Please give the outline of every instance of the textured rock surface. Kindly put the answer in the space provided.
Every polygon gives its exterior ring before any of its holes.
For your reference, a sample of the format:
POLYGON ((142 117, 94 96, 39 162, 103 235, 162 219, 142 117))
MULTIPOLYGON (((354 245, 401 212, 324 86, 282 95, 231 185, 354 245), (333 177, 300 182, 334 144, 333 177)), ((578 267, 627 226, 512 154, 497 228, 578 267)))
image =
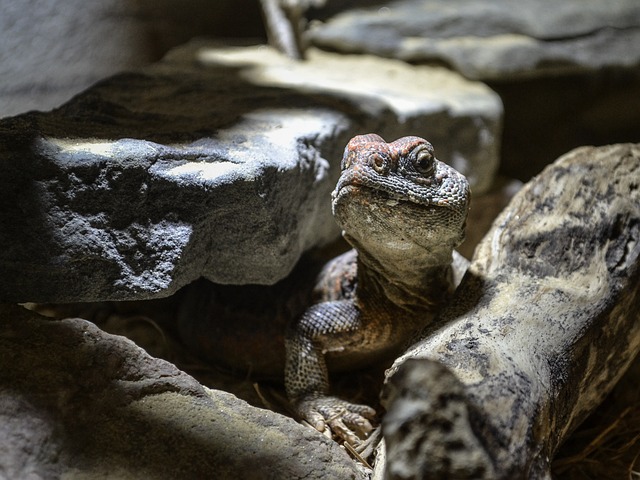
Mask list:
POLYGON ((203 0, 137 0, 133 2, 125 0, 105 0, 89 4, 81 0, 32 0, 28 7, 20 3, 5 1, 0 4, 0 63, 3 67, 0 85, 0 117, 15 115, 32 109, 47 110, 58 106, 97 81, 121 71, 153 62, 173 46, 183 43, 195 35, 216 35, 224 38, 248 35, 254 37, 260 36, 262 28, 258 4, 252 0, 218 0, 214 3, 203 0), (235 14, 242 10, 242 17, 235 14), (229 22, 230 17, 238 20, 229 22))
POLYGON ((490 229, 494 220, 502 211, 513 197, 522 187, 522 182, 516 180, 500 178, 496 180, 493 188, 489 191, 479 195, 472 195, 472 205, 468 216, 464 242, 457 249, 466 259, 472 259, 476 247, 485 235, 490 229))
MULTIPOLYGON (((438 158, 454 167, 466 176, 474 192, 482 193, 492 185, 499 158, 498 148, 502 111, 500 99, 482 83, 468 81, 445 68, 418 66, 410 66, 401 61, 385 60, 370 55, 335 55, 313 49, 307 52, 307 61, 303 63, 293 62, 268 48, 244 49, 199 51, 196 56, 204 63, 222 64, 238 68, 244 67, 243 77, 259 85, 305 94, 314 98, 319 95, 331 97, 336 102, 355 106, 359 122, 355 127, 371 132, 375 132, 389 141, 408 134, 426 137, 435 147, 438 158)), ((337 165, 339 158, 330 158, 337 165)), ((341 154, 345 145, 340 145, 341 154)))
POLYGON ((425 136, 435 144, 438 156, 467 174, 478 191, 489 186, 498 161, 495 138, 499 132, 501 107, 498 97, 481 84, 467 81, 443 69, 413 68, 399 62, 370 58, 351 58, 310 51, 310 63, 294 64, 266 48, 217 48, 194 42, 153 67, 107 79, 51 113, 32 113, 0 120, 0 301, 56 302, 155 298, 171 294, 180 287, 202 276, 219 283, 273 283, 288 274, 303 251, 335 238, 339 234, 329 209, 329 193, 334 185, 343 148, 354 133, 375 131, 391 139, 408 133, 425 136))
POLYGON ((391 478, 403 478, 403 471, 428 471, 435 478, 519 478, 547 478, 550 461, 562 440, 600 403, 640 350, 640 145, 624 144, 598 148, 586 147, 570 152, 525 186, 510 203, 478 247, 469 270, 450 305, 440 315, 435 326, 391 368, 385 393, 388 412, 383 428, 387 443, 387 463, 391 478), (423 451, 437 452, 432 462, 419 455, 423 451))
POLYGON ((444 62, 470 78, 488 80, 596 70, 603 67, 631 67, 640 65, 640 51, 636 47, 640 42, 640 4, 634 0, 614 0, 607 2, 596 0, 572 0, 559 3, 552 0, 536 0, 514 4, 509 0, 455 0, 397 0, 373 6, 367 2, 355 2, 359 6, 338 14, 316 29, 311 36, 313 43, 319 46, 346 52, 366 52, 416 62, 444 62))
POLYGON ((252 407, 230 394, 205 389, 192 378, 165 361, 150 357, 128 340, 102 332, 91 323, 77 319, 50 321, 16 306, 2 305, 0 311, 0 478, 137 478, 164 479, 187 478, 352 478, 361 478, 354 463, 335 443, 281 415, 252 407))

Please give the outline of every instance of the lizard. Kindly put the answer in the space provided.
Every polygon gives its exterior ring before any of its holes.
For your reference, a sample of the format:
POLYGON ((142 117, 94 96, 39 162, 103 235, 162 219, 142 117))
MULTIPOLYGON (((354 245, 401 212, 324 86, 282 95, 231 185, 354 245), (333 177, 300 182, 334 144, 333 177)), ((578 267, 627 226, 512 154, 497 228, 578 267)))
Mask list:
POLYGON ((338 437, 355 446, 371 432, 376 412, 370 406, 354 404, 330 394, 328 370, 360 367, 398 351, 414 335, 433 319, 435 311, 449 298, 469 263, 454 250, 463 240, 470 199, 470 188, 464 176, 435 157, 433 145, 420 137, 408 136, 389 143, 375 133, 353 137, 347 145, 341 163, 341 174, 332 195, 332 211, 345 240, 354 248, 327 263, 318 276, 315 292, 318 301, 290 324, 285 335, 285 390, 297 416, 321 432, 328 428, 338 437))

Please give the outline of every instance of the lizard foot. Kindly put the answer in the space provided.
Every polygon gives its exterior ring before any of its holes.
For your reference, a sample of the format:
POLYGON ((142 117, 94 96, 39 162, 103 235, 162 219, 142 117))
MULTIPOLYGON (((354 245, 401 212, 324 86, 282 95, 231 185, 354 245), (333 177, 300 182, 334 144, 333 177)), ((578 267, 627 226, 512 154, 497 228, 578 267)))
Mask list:
POLYGON ((319 432, 324 432, 328 426, 332 433, 354 446, 359 444, 373 429, 371 422, 375 417, 376 413, 374 409, 368 406, 350 403, 333 396, 308 396, 299 400, 296 404, 298 414, 319 432))

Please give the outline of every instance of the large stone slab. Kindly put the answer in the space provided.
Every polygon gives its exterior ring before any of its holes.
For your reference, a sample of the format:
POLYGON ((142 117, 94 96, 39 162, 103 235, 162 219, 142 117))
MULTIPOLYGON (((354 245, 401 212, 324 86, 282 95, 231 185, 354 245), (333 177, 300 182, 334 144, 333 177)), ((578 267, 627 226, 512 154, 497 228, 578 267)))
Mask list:
MULTIPOLYGON (((445 68, 408 65, 402 61, 386 60, 370 55, 337 55, 311 48, 306 54, 307 62, 295 62, 263 46, 256 50, 246 49, 200 51, 197 55, 201 62, 227 65, 245 69, 243 76, 256 84, 307 95, 311 97, 329 96, 339 104, 357 107, 358 122, 355 127, 377 132, 386 139, 401 137, 408 132, 428 138, 436 148, 438 157, 458 170, 466 176, 474 192, 483 193, 491 187, 499 162, 499 136, 501 132, 502 105, 498 96, 484 84, 467 80, 445 68)), ((331 159, 337 166, 341 156, 331 159)))
POLYGON ((419 341, 389 369, 385 393, 387 414, 383 421, 389 478, 417 478, 530 479, 550 479, 550 462, 564 440, 607 395, 640 351, 640 144, 621 144, 598 148, 586 147, 569 152, 527 184, 512 200, 479 245, 469 268, 453 299, 419 341))
POLYGON ((2 2, 0 24, 0 63, 2 67, 2 80, 0 84, 0 117, 11 116, 31 110, 48 110, 60 105, 100 80, 124 70, 155 62, 171 48, 181 44, 195 36, 215 36, 223 38, 244 36, 259 37, 263 29, 259 8, 255 0, 218 0, 214 2, 199 0, 182 0, 178 3, 172 0, 105 0, 89 3, 82 0, 36 0, 28 6, 15 2, 2 2))
POLYGON ((497 163, 496 137, 500 129, 501 105, 497 96, 481 83, 467 81, 444 69, 409 66, 399 62, 367 57, 347 57, 312 51, 306 64, 293 62, 264 47, 223 48, 195 41, 153 66, 107 79, 51 113, 30 113, 0 121, 0 302, 58 302, 155 298, 168 295, 201 276, 218 283, 273 283, 287 275, 304 251, 334 239, 340 234, 331 216, 329 194, 335 183, 344 146, 353 134, 374 131, 391 139, 411 133, 431 139, 440 158, 464 171, 479 192, 490 185, 497 163))
POLYGON ((552 0, 539 0, 514 3, 509 0, 428 0, 397 0, 373 6, 368 2, 356 2, 357 7, 345 10, 338 5, 333 10, 344 10, 317 27, 311 34, 312 42, 317 46, 350 53, 364 52, 416 62, 441 62, 449 65, 469 78, 484 80, 596 71, 604 67, 630 68, 640 65, 640 4, 634 0, 574 0, 559 2, 552 0))
POLYGON ((350 479, 363 478, 355 464, 336 443, 284 416, 251 406, 231 394, 207 389, 168 362, 151 357, 129 340, 103 332, 90 322, 78 319, 51 321, 17 306, 0 305, 0 477, 10 479, 43 478, 88 479, 97 478, 134 478, 165 479, 188 478, 254 478, 258 479, 323 478, 350 479))

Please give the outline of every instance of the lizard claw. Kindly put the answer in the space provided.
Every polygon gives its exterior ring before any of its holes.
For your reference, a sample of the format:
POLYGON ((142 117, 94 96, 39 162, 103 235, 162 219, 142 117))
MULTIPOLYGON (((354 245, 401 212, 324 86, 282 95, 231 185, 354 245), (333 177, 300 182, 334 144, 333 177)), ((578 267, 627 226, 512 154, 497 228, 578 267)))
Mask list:
POLYGON ((298 401, 296 406, 299 415, 318 431, 323 432, 327 426, 337 436, 352 445, 358 445, 373 429, 371 422, 375 417, 376 411, 369 406, 349 403, 336 397, 326 396, 315 396, 304 398, 298 401))

